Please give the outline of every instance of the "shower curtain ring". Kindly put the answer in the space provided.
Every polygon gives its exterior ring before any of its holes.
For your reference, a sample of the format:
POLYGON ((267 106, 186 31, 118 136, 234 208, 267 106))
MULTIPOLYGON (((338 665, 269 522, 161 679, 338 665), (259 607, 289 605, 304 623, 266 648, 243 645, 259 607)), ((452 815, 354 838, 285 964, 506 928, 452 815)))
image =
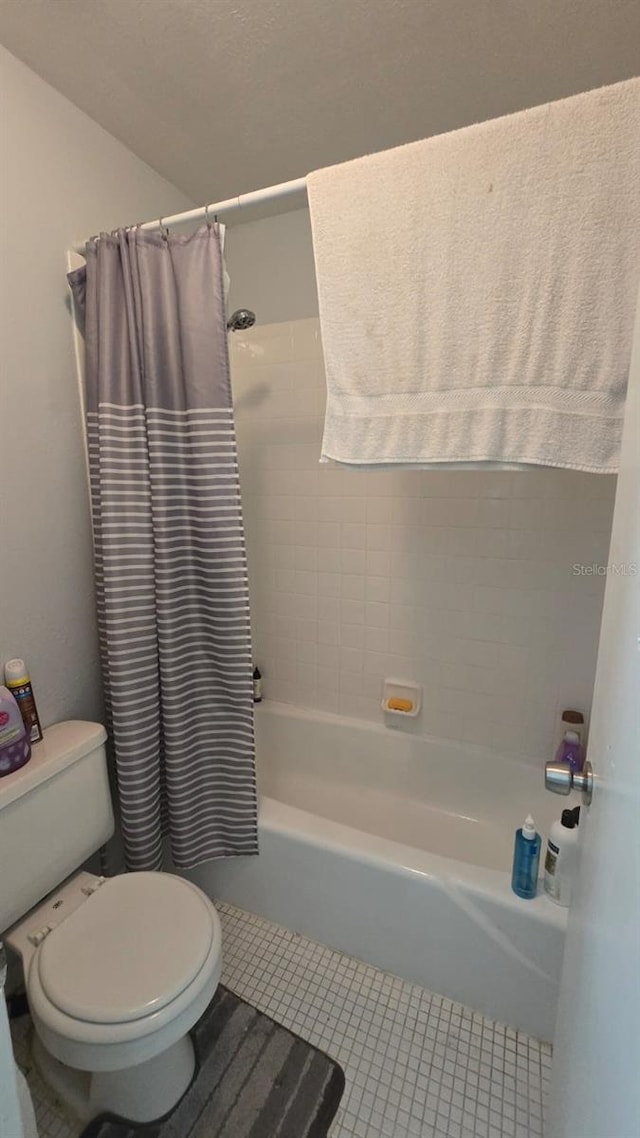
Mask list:
MULTIPOLYGON (((209 206, 207 203, 205 206, 205 218, 207 226, 211 230, 213 223, 210 216, 209 210, 209 206)), ((213 220, 217 220, 217 218, 213 220)))
POLYGON ((165 241, 169 238, 169 231, 168 227, 164 223, 161 216, 159 219, 159 225, 160 231, 162 236, 165 241))

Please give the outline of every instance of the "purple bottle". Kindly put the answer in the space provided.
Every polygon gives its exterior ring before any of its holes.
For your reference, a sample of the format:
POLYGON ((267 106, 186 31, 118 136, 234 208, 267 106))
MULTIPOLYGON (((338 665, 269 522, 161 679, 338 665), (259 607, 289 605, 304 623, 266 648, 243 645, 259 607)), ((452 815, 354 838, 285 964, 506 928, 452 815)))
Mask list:
POLYGON ((4 686, 0 685, 0 777, 10 774, 27 763, 31 756, 31 749, 29 736, 16 700, 9 690, 4 686))
POLYGON ((585 755, 578 733, 573 731, 567 731, 556 753, 556 761, 568 764, 573 772, 580 772, 583 767, 585 755))

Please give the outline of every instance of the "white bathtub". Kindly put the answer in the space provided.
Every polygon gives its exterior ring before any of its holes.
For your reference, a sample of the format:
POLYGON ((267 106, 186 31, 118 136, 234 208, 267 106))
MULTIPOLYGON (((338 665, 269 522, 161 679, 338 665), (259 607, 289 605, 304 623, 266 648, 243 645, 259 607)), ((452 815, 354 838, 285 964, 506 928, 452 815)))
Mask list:
POLYGON ((298 710, 286 705, 264 703, 257 712, 261 856, 211 862, 191 875, 207 892, 479 1010, 544 1040, 552 1040, 567 914, 542 895, 523 902, 509 889, 514 831, 530 810, 543 836, 564 802, 544 792, 542 770, 496 757, 482 749, 418 737, 344 717, 298 710))

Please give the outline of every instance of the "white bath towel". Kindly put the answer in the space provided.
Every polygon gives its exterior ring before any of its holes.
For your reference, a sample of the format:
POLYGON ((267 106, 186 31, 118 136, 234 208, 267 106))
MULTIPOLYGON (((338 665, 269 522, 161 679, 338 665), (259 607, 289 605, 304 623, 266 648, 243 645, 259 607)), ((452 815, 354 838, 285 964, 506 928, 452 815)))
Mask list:
POLYGON ((636 79, 312 173, 308 183, 328 392, 322 457, 357 465, 496 462, 547 465, 602 472, 616 471, 629 363, 633 317, 640 274, 640 79, 636 79))

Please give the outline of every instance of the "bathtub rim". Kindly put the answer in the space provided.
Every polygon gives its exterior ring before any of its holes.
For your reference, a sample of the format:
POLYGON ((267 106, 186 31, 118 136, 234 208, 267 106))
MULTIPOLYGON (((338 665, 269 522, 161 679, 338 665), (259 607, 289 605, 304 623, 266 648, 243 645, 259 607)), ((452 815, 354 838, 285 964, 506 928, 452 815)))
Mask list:
POLYGON ((261 828, 278 835, 296 838, 311 847, 328 850, 362 861, 372 867, 385 870, 398 876, 426 880, 438 888, 449 892, 462 891, 479 898, 488 896, 510 910, 530 917, 544 924, 566 931, 569 911, 548 900, 540 881, 538 895, 529 901, 518 898, 511 889, 509 872, 476 865, 399 843, 289 805, 261 794, 259 801, 259 837, 261 828))

